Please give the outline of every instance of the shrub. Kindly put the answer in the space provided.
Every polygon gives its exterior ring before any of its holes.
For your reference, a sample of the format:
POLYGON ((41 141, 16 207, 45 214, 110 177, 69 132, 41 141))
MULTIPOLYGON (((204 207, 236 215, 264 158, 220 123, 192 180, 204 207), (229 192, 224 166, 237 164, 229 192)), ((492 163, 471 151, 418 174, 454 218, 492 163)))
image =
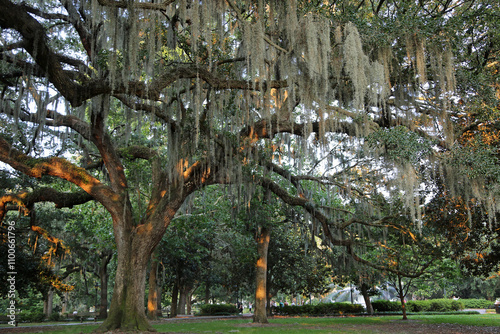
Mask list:
POLYGON ((344 303, 322 303, 317 305, 290 306, 276 307, 273 308, 273 313, 276 314, 293 316, 296 315, 334 315, 344 313, 360 313, 364 312, 363 306, 358 304, 344 303))
POLYGON ((24 311, 20 312, 20 321, 25 322, 43 322, 45 318, 45 314, 43 312, 37 311, 29 312, 24 311))
POLYGON ((226 315, 235 314, 239 313, 239 312, 238 308, 234 305, 228 304, 203 304, 200 308, 200 314, 203 315, 226 315))
POLYGON ((57 312, 52 313, 49 317, 49 320, 52 321, 60 321, 61 319, 61 315, 57 312))
POLYGON ((378 300, 372 302, 372 306, 375 312, 388 312, 401 311, 401 304, 400 302, 384 300, 378 300))
MULTIPOLYGON (((460 301, 449 299, 435 299, 431 300, 411 300, 406 303, 406 310, 409 312, 445 312, 462 310, 464 306, 460 301)), ((380 312, 386 312, 401 311, 401 302, 392 302, 383 300, 371 302, 375 311, 380 312)))
POLYGON ((486 308, 491 308, 494 304, 494 302, 486 300, 487 299, 462 299, 458 300, 464 305, 464 308, 479 309, 486 308))

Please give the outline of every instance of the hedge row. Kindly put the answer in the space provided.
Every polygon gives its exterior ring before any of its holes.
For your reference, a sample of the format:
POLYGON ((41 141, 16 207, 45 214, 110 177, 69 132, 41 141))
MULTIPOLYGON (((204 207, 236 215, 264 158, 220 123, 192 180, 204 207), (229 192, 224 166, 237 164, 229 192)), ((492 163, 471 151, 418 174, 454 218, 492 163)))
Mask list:
POLYGON ((478 309, 494 308, 494 302, 486 300, 487 299, 460 299, 460 300, 463 304, 465 308, 478 309))
POLYGON ((358 304, 344 303, 323 303, 315 305, 290 306, 276 307, 272 309, 273 314, 294 316, 297 315, 334 315, 346 313, 360 313, 364 312, 364 307, 358 304))
POLYGON ((238 308, 234 305, 230 304, 203 304, 200 308, 200 315, 225 315, 238 314, 239 312, 238 308))
MULTIPOLYGON (((444 299, 435 299, 431 300, 424 300, 408 301, 406 304, 406 310, 409 312, 441 312, 456 311, 464 309, 464 304, 460 300, 444 299)), ((377 312, 388 312, 401 311, 401 302, 393 302, 385 300, 372 301, 373 309, 377 312)))

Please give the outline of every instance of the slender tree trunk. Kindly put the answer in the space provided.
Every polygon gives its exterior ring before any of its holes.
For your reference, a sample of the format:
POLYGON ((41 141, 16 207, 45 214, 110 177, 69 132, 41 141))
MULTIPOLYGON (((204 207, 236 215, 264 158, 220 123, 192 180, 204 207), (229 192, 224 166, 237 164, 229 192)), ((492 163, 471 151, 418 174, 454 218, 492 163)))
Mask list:
MULTIPOLYGON (((162 317, 162 304, 161 302, 162 298, 163 288, 161 284, 158 284, 157 290, 157 317, 162 317)), ((158 283, 158 281, 156 282, 158 283)))
POLYGON ((148 295, 147 314, 148 318, 152 320, 156 320, 158 312, 158 292, 157 279, 158 263, 157 250, 151 255, 151 267, 149 275, 149 290, 148 295))
POLYGON ((179 297, 178 314, 181 315, 185 315, 186 313, 186 309, 187 297, 189 293, 189 287, 186 286, 185 283, 182 283, 180 288, 179 290, 180 294, 179 297))
POLYGON ((177 315, 178 298, 179 292, 179 286, 178 279, 176 279, 172 290, 172 296, 171 313, 170 317, 174 319, 177 315))
POLYGON ((267 291, 266 287, 267 275, 267 261, 268 249, 270 238, 270 231, 264 227, 260 227, 256 238, 257 244, 258 258, 256 266, 256 286, 255 309, 253 320, 254 323, 268 323, 266 311, 266 297, 267 291))
POLYGON ((272 310, 271 301, 273 296, 269 293, 267 294, 266 307, 266 312, 267 316, 271 316, 272 314, 272 310))
POLYGON ((403 317, 402 320, 407 320, 406 306, 404 290, 403 291, 402 279, 400 275, 398 275, 398 284, 399 290, 398 288, 399 297, 401 302, 402 308, 403 317))
POLYGON ((205 299, 205 304, 209 304, 210 302, 210 283, 208 277, 205 283, 205 294, 204 301, 205 299))
POLYGON ((366 310, 368 314, 372 315, 373 313, 373 309, 368 291, 369 290, 369 286, 365 284, 361 284, 361 288, 360 286, 362 296, 363 296, 366 306, 366 310))
POLYGON ((69 294, 69 293, 67 290, 65 293, 64 291, 64 295, 62 303, 62 308, 61 312, 64 316, 64 314, 68 313, 69 294))
POLYGON ((100 281, 100 301, 99 316, 98 314, 99 319, 107 319, 107 309, 108 305, 107 301, 108 289, 108 277, 109 277, 107 269, 113 254, 110 250, 106 250, 101 253, 101 264, 99 269, 100 281))
POLYGON ((186 314, 190 315, 192 312, 192 296, 194 292, 197 289, 194 287, 190 287, 187 293, 186 304, 186 314))

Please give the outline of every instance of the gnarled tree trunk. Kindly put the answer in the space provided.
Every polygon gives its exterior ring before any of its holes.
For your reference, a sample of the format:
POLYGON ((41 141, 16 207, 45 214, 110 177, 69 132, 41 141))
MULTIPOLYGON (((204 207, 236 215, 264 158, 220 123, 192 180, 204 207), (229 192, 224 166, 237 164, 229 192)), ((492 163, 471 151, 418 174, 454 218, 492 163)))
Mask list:
POLYGON ((101 324, 100 330, 107 331, 117 329, 124 331, 135 331, 139 330, 150 331, 154 331, 147 318, 145 312, 144 298, 145 294, 145 283, 147 264, 149 259, 152 246, 149 241, 138 234, 123 233, 122 238, 117 237, 117 269, 113 296, 110 307, 107 319, 101 324))

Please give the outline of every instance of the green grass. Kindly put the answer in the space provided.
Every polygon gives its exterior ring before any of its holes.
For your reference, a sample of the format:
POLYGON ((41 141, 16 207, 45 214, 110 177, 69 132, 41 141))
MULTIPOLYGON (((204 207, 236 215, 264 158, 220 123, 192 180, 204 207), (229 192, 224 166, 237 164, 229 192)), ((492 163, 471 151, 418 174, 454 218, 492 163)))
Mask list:
MULTIPOLYGON (((264 326, 256 326, 251 323, 251 319, 227 319, 209 320, 203 319, 168 321, 159 322, 154 325, 158 332, 199 333, 275 333, 297 334, 307 332, 313 332, 318 334, 355 333, 372 333, 374 326, 390 326, 395 329, 402 323, 401 316, 381 316, 379 317, 312 318, 301 317, 270 319, 270 325, 264 326)), ((500 314, 475 315, 413 315, 408 318, 414 323, 433 324, 450 323, 471 326, 500 326, 500 314)), ((82 325, 78 324, 45 328, 41 327, 37 333, 52 333, 56 334, 71 333, 90 333, 99 326, 95 324, 82 325)), ((5 327, 1 325, 0 334, 5 327)))
POLYGON ((477 326, 500 326, 500 314, 478 314, 474 315, 469 315, 465 316, 461 315, 412 315, 410 319, 418 320, 424 323, 431 324, 448 323, 464 325, 477 326))

